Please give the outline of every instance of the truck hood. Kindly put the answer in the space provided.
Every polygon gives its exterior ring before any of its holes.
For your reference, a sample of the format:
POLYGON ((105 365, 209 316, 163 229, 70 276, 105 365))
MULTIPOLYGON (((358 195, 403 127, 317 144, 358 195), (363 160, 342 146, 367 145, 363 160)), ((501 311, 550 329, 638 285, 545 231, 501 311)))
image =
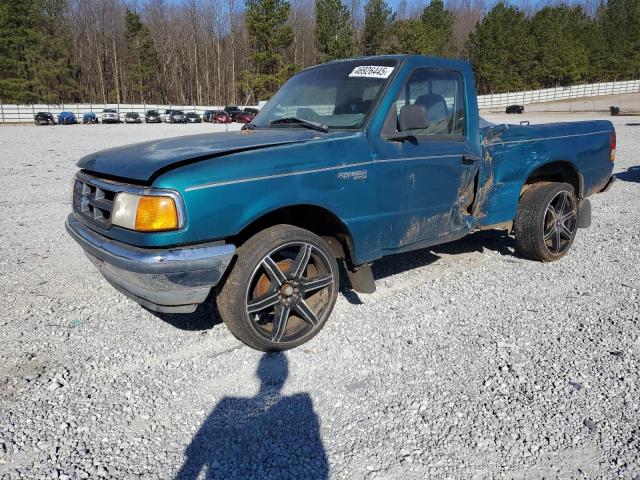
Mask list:
POLYGON ((204 134, 176 137, 145 142, 103 150, 84 156, 77 162, 77 166, 84 170, 98 174, 123 178, 146 183, 158 174, 173 168, 189 163, 238 152, 287 144, 305 142, 333 136, 339 132, 326 134, 304 129, 289 128, 287 129, 264 129, 204 134))

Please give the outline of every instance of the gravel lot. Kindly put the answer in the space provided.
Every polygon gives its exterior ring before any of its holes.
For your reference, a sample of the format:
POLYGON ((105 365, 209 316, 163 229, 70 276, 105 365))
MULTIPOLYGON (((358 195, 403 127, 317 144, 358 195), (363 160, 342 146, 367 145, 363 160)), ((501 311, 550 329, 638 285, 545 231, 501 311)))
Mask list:
MULTIPOLYGON (((579 232, 571 254, 555 264, 536 263, 514 256, 512 238, 486 231, 445 246, 383 259, 374 266, 378 291, 370 296, 344 291, 326 328, 313 341, 284 355, 267 356, 243 346, 230 335, 211 306, 189 316, 154 315, 116 292, 98 273, 63 229, 63 221, 70 209, 68 192, 76 158, 95 150, 141 140, 215 130, 214 125, 0 126, 0 293, 0 478, 195 478, 207 471, 208 478, 328 478, 369 479, 479 478, 640 478, 640 249, 640 128, 632 118, 617 117, 618 146, 616 172, 623 172, 611 191, 593 198, 593 227, 579 232)), ((586 115, 527 114, 520 116, 489 115, 490 120, 546 122, 593 118, 586 115)))

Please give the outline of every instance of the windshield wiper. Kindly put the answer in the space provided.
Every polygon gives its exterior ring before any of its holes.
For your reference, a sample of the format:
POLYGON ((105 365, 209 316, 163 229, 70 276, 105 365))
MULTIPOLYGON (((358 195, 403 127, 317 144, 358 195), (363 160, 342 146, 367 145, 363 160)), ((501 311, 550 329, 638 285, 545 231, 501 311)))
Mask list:
POLYGON ((275 120, 270 123, 270 125, 289 124, 295 124, 311 129, 327 133, 330 129, 325 125, 321 123, 315 122, 294 117, 287 117, 281 119, 275 120))

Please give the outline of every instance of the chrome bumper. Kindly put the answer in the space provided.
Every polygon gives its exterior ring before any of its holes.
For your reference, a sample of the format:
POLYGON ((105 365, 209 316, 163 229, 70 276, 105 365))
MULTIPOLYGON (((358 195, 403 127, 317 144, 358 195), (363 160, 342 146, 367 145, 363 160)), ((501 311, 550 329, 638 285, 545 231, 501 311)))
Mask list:
POLYGON ((96 265, 107 280, 118 290, 147 308, 161 312, 184 313, 193 312, 199 304, 205 301, 212 287, 218 283, 233 258, 236 249, 234 245, 217 242, 192 246, 163 249, 136 247, 110 239, 87 227, 76 218, 75 214, 70 214, 66 221, 66 229, 71 236, 83 249, 91 261, 96 265))

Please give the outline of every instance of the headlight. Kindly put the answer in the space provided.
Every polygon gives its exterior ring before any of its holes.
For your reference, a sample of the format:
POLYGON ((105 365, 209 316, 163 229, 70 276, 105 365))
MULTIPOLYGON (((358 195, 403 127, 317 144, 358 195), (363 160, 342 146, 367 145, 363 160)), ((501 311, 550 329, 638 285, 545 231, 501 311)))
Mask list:
POLYGON ((121 192, 116 195, 112 212, 112 224, 132 230, 148 232, 174 230, 181 227, 180 223, 181 219, 179 213, 174 197, 161 195, 141 195, 125 192, 121 192))

